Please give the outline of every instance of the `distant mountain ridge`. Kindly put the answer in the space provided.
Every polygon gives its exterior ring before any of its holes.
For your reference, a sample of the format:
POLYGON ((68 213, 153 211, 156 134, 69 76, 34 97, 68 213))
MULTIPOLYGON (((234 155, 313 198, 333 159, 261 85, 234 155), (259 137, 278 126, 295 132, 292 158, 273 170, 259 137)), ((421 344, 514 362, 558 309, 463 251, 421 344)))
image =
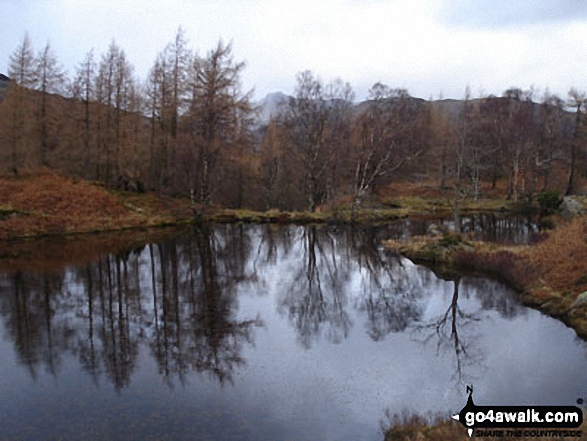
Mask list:
POLYGON ((279 116, 284 106, 286 106, 291 97, 281 92, 274 92, 267 95, 255 104, 259 108, 258 119, 260 124, 263 125, 269 124, 270 120, 279 116))
MULTIPOLYGON (((277 118, 288 104, 293 97, 278 91, 270 93, 260 100, 254 103, 258 110, 257 122, 259 126, 267 126, 271 120, 277 118)), ((454 118, 462 111, 463 105, 463 101, 454 99, 446 99, 431 101, 427 101, 423 99, 414 97, 407 98, 415 105, 419 106, 429 102, 432 107, 440 111, 445 111, 454 118)), ((360 114, 366 110, 369 102, 369 100, 353 103, 353 113, 356 115, 360 114)))
MULTIPOLYGON (((274 92, 267 95, 255 104, 258 108, 257 123, 259 127, 266 127, 269 123, 271 119, 276 119, 288 104, 290 99, 296 99, 281 92, 274 92)), ((450 119, 458 118, 464 108, 465 101, 457 99, 441 99, 429 101, 421 98, 413 97, 409 96, 407 99, 411 106, 419 107, 427 105, 432 110, 448 116, 450 119)), ((353 103, 353 111, 354 115, 359 115, 367 110, 370 100, 353 103)), ((474 98, 469 101, 474 105, 477 105, 487 98, 474 98)), ((532 101, 523 101, 532 106, 536 112, 540 104, 532 101)), ((492 96, 490 97, 499 100, 506 100, 506 97, 496 97, 492 96)))

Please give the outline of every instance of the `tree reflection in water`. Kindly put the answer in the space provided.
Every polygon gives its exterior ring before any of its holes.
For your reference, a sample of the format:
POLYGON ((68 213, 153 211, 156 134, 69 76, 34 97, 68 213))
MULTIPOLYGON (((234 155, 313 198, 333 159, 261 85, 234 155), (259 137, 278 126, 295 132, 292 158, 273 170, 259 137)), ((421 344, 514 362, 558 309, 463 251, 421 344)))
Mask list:
POLYGON ((57 376, 66 352, 73 353, 97 385, 105 377, 116 389, 127 388, 139 363, 140 348, 146 348, 157 364, 160 375, 168 385, 187 382, 190 371, 207 375, 222 384, 232 382, 235 370, 245 365, 244 349, 253 343, 254 329, 264 325, 259 317, 241 318, 238 314, 238 292, 262 293, 269 286, 272 267, 280 272, 276 295, 279 313, 290 322, 302 347, 311 348, 321 339, 338 344, 348 338, 355 322, 360 320, 372 341, 383 341, 389 334, 410 332, 424 342, 436 341, 437 350, 454 354, 456 377, 460 379, 469 364, 482 362, 482 356, 475 348, 475 326, 482 310, 497 310, 505 318, 515 317, 523 310, 501 286, 487 280, 467 278, 462 284, 460 276, 437 275, 455 286, 447 308, 430 316, 428 307, 445 286, 432 272, 382 250, 379 245, 380 232, 377 228, 295 227, 225 225, 195 228, 192 233, 173 237, 129 251, 103 256, 92 263, 53 272, 26 272, 14 270, 0 276, 0 310, 20 361, 36 377, 41 366, 57 376), (460 302, 472 294, 479 309, 472 312, 463 309, 460 302))
POLYGON ((351 304, 358 312, 366 314, 365 326, 370 337, 375 341, 383 340, 389 333, 405 331, 410 325, 420 319, 423 309, 422 299, 423 293, 421 278, 404 266, 400 257, 386 255, 380 248, 376 229, 358 229, 352 228, 337 230, 312 226, 302 229, 300 257, 292 259, 294 268, 293 275, 280 302, 280 311, 285 312, 297 330, 300 343, 307 349, 323 337, 334 343, 338 343, 347 338, 353 324, 348 309, 351 304))
POLYGON ((27 366, 32 376, 36 378, 38 365, 44 365, 49 372, 54 375, 58 373, 61 362, 61 351, 68 345, 71 334, 68 323, 61 321, 57 322, 54 318, 55 312, 60 310, 68 298, 53 299, 52 292, 62 290, 63 278, 50 274, 24 273, 18 270, 11 275, 7 276, 3 284, 8 285, 8 290, 12 292, 12 296, 4 296, 1 308, 2 313, 9 316, 7 322, 8 331, 14 342, 17 355, 20 362, 27 366))
POLYGON ((449 277, 443 276, 443 280, 449 280, 453 282, 453 293, 448 307, 444 313, 425 324, 419 324, 415 327, 416 331, 424 335, 424 344, 432 340, 436 339, 437 351, 449 351, 454 353, 455 367, 455 377, 459 382, 463 381, 463 367, 467 365, 478 363, 482 363, 483 356, 473 345, 474 340, 469 333, 468 340, 458 333, 464 328, 469 327, 475 322, 479 321, 479 311, 472 313, 467 313, 462 310, 459 305, 459 288, 461 281, 461 276, 457 274, 453 274, 449 277))
POLYGON ((118 389, 128 387, 133 372, 136 368, 139 345, 144 343, 148 346, 157 362, 161 375, 171 385, 174 376, 183 382, 189 370, 207 374, 221 383, 231 381, 234 370, 245 363, 241 353, 244 345, 253 343, 253 327, 263 326, 260 318, 237 320, 236 287, 253 277, 244 271, 250 251, 248 237, 236 227, 227 227, 220 238, 203 226, 195 230, 194 234, 121 254, 110 255, 86 266, 44 274, 17 272, 1 276, 0 286, 12 295, 0 295, 0 311, 4 315, 21 363, 27 365, 34 378, 40 365, 57 375, 61 357, 67 350, 76 355, 80 363, 98 385, 102 374, 118 389))
POLYGON ((311 347, 315 341, 324 334, 331 343, 339 343, 348 336, 352 323, 347 311, 348 296, 344 289, 348 286, 345 282, 348 278, 348 267, 343 266, 339 258, 340 251, 337 247, 337 238, 333 237, 328 230, 311 226, 302 230, 301 240, 303 244, 302 258, 293 260, 296 265, 290 285, 286 288, 285 293, 280 302, 280 311, 285 311, 297 330, 300 343, 306 348, 311 347))
MULTIPOLYGON (((169 246, 159 246, 161 289, 160 298, 157 298, 157 284, 153 284, 153 313, 155 336, 150 345, 161 372, 167 380, 174 373, 183 381, 186 373, 193 370, 208 373, 222 383, 232 380, 232 371, 246 362, 241 355, 243 344, 252 344, 252 327, 262 325, 260 318, 242 321, 235 320, 236 298, 235 286, 252 276, 246 274, 245 267, 249 247, 245 236, 235 231, 222 244, 206 227, 195 229, 195 234, 184 242, 185 247, 169 246), (184 263, 181 280, 178 271, 178 253, 184 263), (228 246, 233 252, 225 252, 228 246)), ((151 247, 150 254, 154 268, 154 255, 151 247)), ((156 269, 152 273, 155 280, 156 269)))
POLYGON ((402 264, 402 259, 398 256, 388 256, 380 250, 377 237, 374 230, 357 230, 352 232, 352 249, 357 251, 356 260, 360 269, 360 295, 356 307, 367 314, 366 328, 369 335, 374 341, 382 340, 389 334, 406 330, 412 323, 416 322, 421 318, 423 311, 422 298, 424 294, 421 283, 421 278, 417 277, 402 264))
POLYGON ((460 384, 470 380, 466 368, 475 366, 475 370, 483 366, 485 357, 478 345, 478 337, 475 333, 477 324, 482 320, 484 311, 493 310, 498 312, 500 316, 506 319, 512 319, 521 314, 525 314, 526 310, 516 301, 512 293, 496 282, 483 278, 469 277, 463 278, 462 274, 439 268, 433 271, 438 279, 448 282, 452 282, 453 288, 449 303, 445 311, 439 315, 425 322, 418 322, 413 328, 415 337, 425 343, 435 341, 437 352, 449 352, 453 354, 454 366, 454 377, 460 384), (478 307, 471 311, 465 311, 458 302, 471 296, 472 292, 478 302, 478 307))

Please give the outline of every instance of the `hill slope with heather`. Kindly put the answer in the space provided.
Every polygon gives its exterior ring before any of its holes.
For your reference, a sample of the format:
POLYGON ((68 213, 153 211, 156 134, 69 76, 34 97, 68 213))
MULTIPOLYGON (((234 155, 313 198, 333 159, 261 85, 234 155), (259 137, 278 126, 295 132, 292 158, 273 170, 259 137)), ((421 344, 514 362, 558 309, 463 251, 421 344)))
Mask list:
POLYGON ((109 191, 97 184, 64 177, 48 172, 34 175, 0 178, 0 239, 56 234, 84 233, 173 224, 191 219, 192 213, 188 204, 181 200, 161 198, 151 194, 139 194, 109 191))

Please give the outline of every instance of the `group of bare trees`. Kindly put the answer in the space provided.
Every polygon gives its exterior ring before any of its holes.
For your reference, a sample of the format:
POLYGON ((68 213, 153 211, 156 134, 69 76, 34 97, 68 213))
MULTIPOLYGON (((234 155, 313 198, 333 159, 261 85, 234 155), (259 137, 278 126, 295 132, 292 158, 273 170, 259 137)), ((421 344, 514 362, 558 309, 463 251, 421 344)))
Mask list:
POLYGON ((48 43, 36 57, 30 41, 26 35, 11 57, 9 73, 12 81, 2 105, 4 109, 0 123, 3 132, 11 135, 3 138, 2 153, 10 150, 10 167, 12 172, 42 166, 59 169, 91 179, 101 180, 110 186, 120 174, 130 168, 134 161, 132 157, 142 143, 141 92, 133 76, 132 68, 123 51, 113 42, 98 64, 94 61, 93 51, 89 52, 77 69, 73 81, 69 80, 48 43))
POLYGON ((457 211, 460 199, 481 197, 483 185, 505 182, 508 196, 514 200, 533 198, 536 192, 554 187, 569 194, 578 190, 578 180, 585 169, 584 126, 585 94, 572 89, 567 101, 546 92, 540 100, 535 92, 510 89, 501 95, 472 99, 467 91, 463 100, 426 101, 413 98, 403 89, 394 89, 378 82, 372 87, 365 102, 355 105, 352 87, 340 79, 326 84, 310 71, 299 73, 295 92, 266 126, 258 126, 250 92, 242 91, 241 80, 244 64, 233 59, 231 46, 221 43, 201 57, 189 48, 183 29, 179 29, 172 41, 158 54, 146 81, 138 81, 124 51, 113 42, 99 58, 90 50, 69 79, 48 44, 36 55, 27 35, 9 59, 11 84, 0 105, 0 156, 6 165, 4 172, 15 173, 44 166, 127 190, 145 189, 188 196, 202 209, 212 204, 234 207, 297 209, 317 210, 323 204, 349 203, 353 211, 393 179, 429 179, 446 191, 457 211))
POLYGON ((585 176, 584 125, 584 114, 581 109, 586 97, 574 90, 570 90, 568 102, 546 91, 540 100, 533 90, 507 89, 500 98, 495 95, 472 100, 468 91, 452 115, 442 108, 442 102, 432 102, 432 138, 431 157, 436 159, 440 165, 440 187, 445 189, 453 202, 454 212, 458 212, 459 201, 467 197, 477 200, 481 195, 483 184, 495 190, 498 180, 504 182, 507 198, 517 202, 523 200, 532 201, 538 192, 552 189, 567 194, 573 194, 578 190, 577 183, 580 172, 585 176))
POLYGON ((240 78, 245 64, 234 62, 231 46, 220 43, 204 57, 197 56, 188 48, 183 30, 179 29, 175 37, 158 56, 145 84, 138 81, 124 51, 114 41, 98 60, 91 50, 77 68, 72 81, 67 78, 48 44, 38 55, 34 54, 30 40, 27 35, 11 57, 9 75, 13 81, 2 103, 0 151, 9 161, 11 172, 45 166, 102 182, 107 186, 128 189, 148 188, 159 191, 189 194, 202 206, 209 204, 218 188, 217 182, 222 176, 235 171, 243 161, 241 157, 244 149, 251 146, 251 117, 253 110, 249 95, 241 91, 240 78))
POLYGON ((367 101, 352 105, 353 89, 339 81, 325 86, 310 71, 298 75, 296 94, 285 104, 280 116, 271 122, 261 146, 260 181, 267 199, 264 205, 281 207, 276 198, 288 201, 290 205, 312 211, 320 204, 328 204, 347 199, 353 212, 380 188, 394 179, 436 182, 436 187, 442 189, 457 213, 460 201, 467 197, 476 200, 483 196, 483 188, 495 189, 499 181, 504 184, 508 199, 532 201, 539 191, 558 190, 567 194, 576 193, 579 176, 585 175, 584 126, 584 96, 572 89, 568 102, 547 92, 538 100, 535 92, 508 88, 501 97, 493 96, 473 99, 467 90, 462 100, 425 101, 413 98, 404 89, 393 89, 378 82, 370 89, 367 101), (288 186, 293 180, 295 188, 288 186))
MULTIPOLYGON (((404 89, 392 89, 380 83, 375 84, 369 92, 369 100, 357 106, 353 102, 354 94, 350 85, 340 80, 325 84, 311 72, 306 71, 298 75, 295 96, 285 103, 278 117, 271 121, 261 147, 260 183, 265 186, 263 195, 279 195, 279 199, 289 201, 290 207, 315 211, 320 204, 331 204, 348 198, 354 212, 377 185, 392 177, 393 173, 428 149, 430 139, 427 135, 429 123, 429 113, 423 101, 412 99, 404 89), (285 175, 288 180, 279 179, 285 175)), ((280 202, 269 196, 266 206, 280 206, 280 202)))

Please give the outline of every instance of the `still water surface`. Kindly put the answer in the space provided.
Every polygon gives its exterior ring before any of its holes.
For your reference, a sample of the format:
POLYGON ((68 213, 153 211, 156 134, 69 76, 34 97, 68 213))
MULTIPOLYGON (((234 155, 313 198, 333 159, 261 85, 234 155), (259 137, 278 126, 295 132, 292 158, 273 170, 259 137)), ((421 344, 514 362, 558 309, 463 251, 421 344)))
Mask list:
MULTIPOLYGON (((512 244, 528 243, 537 238, 540 232, 538 218, 534 216, 513 215, 508 213, 492 213, 465 214, 459 218, 461 232, 472 240, 478 240, 512 244)), ((422 216, 420 217, 413 217, 389 223, 379 228, 380 233, 384 239, 406 240, 417 235, 427 235, 429 225, 434 224, 445 230, 455 231, 455 223, 453 217, 444 217, 422 216)))
POLYGON ((31 263, 31 269, 5 269, 0 278, 0 440, 62 439, 121 440, 382 440, 379 424, 387 411, 458 412, 466 402, 465 384, 474 384, 477 404, 572 404, 587 393, 587 345, 561 323, 520 305, 509 288, 488 279, 453 275, 452 280, 441 280, 432 271, 385 252, 379 246, 380 230, 325 227, 291 227, 227 225, 174 234, 125 252, 97 255, 87 263, 48 270, 31 263))

